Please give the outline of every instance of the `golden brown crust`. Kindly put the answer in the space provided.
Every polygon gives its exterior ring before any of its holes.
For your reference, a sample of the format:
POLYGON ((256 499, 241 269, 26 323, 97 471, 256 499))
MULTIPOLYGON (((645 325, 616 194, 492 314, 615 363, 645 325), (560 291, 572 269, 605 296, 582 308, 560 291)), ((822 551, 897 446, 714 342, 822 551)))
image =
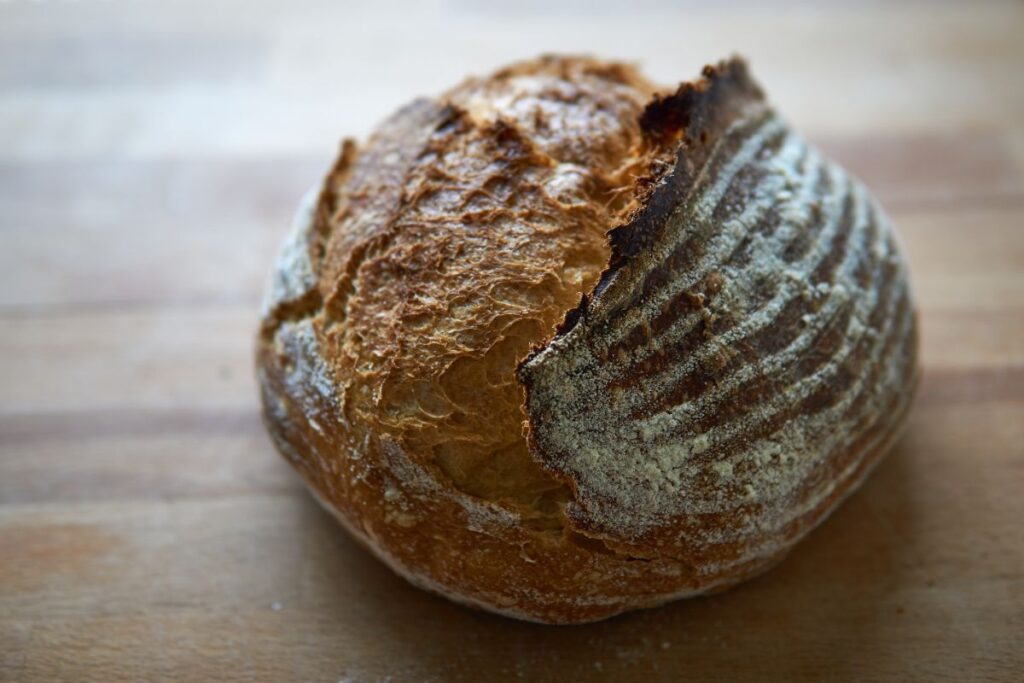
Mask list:
MULTIPOLYGON (((586 461, 608 474, 603 458, 622 456, 609 441, 600 458, 585 461, 564 450, 568 442, 587 452, 568 425, 595 425, 580 400, 560 398, 562 389, 575 385, 573 345, 601 345, 608 331, 629 330, 644 302, 687 272, 663 260, 679 229, 678 208, 703 187, 715 154, 742 156, 728 147, 745 143, 743 123, 772 117, 738 60, 706 71, 703 79, 663 98, 629 67, 582 58, 545 57, 464 83, 437 101, 417 100, 384 123, 360 151, 347 141, 317 200, 300 217, 279 263, 267 301, 257 358, 266 422, 275 442, 321 499, 372 551, 416 583, 477 606, 551 624, 586 621, 735 583, 777 561, 789 546, 831 509, 884 451, 908 402, 892 399, 886 425, 872 428, 865 409, 850 415, 851 440, 826 459, 810 462, 800 480, 815 501, 762 534, 778 541, 768 552, 748 553, 750 539, 708 543, 687 530, 738 530, 732 517, 639 509, 636 529, 605 511, 613 497, 578 467, 586 461), (841 468, 842 482, 824 490, 841 468), (531 443, 522 433, 528 419, 531 443)), ((912 330, 888 349, 911 374, 894 378, 871 404, 893 398, 892 386, 913 384, 912 330)), ((681 297, 695 311, 734 283, 721 273, 681 297)), ((599 426, 605 432, 651 415, 607 409, 599 426)), ((655 352, 648 333, 618 346, 618 354, 655 352)), ((640 468, 611 476, 616 486, 648 487, 640 468)), ((639 391, 634 383, 593 385, 603 393, 639 391)), ((681 360, 667 358, 639 369, 648 373, 681 360)), ((771 153, 753 166, 775 163, 771 153)), ((867 373, 884 371, 864 362, 867 373)), ((721 373, 737 369, 723 361, 721 373)), ((904 277, 900 266, 888 278, 904 277)))

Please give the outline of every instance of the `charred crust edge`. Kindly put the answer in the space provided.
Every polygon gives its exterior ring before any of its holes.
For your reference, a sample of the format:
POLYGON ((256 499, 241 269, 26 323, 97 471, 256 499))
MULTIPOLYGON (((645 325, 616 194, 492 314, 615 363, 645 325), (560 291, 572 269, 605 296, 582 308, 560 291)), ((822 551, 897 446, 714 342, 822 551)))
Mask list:
POLYGON ((639 197, 639 206, 622 225, 611 228, 607 234, 611 249, 609 262, 592 291, 583 295, 579 304, 567 312, 552 338, 534 348, 517 366, 517 379, 529 392, 530 380, 523 368, 554 341, 568 333, 587 315, 591 305, 609 285, 617 272, 656 242, 672 213, 688 194, 717 141, 729 126, 741 117, 753 106, 764 105, 764 93, 750 76, 746 63, 741 57, 736 56, 713 65, 706 65, 699 80, 681 83, 675 92, 667 95, 655 95, 640 117, 642 131, 649 144, 655 147, 674 148, 674 162, 670 168, 654 177, 648 176, 638 179, 634 189, 639 197))

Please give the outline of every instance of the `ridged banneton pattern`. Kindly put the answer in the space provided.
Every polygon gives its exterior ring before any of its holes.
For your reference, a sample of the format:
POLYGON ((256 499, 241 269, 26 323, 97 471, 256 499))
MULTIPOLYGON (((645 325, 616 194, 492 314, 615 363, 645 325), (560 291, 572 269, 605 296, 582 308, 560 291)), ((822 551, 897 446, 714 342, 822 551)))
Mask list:
POLYGON ((637 217, 613 235, 612 265, 591 295, 569 316, 559 335, 522 364, 518 374, 526 386, 531 446, 544 465, 572 484, 573 498, 565 510, 574 525, 636 556, 678 553, 711 577, 780 553, 826 514, 840 495, 858 482, 901 424, 916 385, 916 331, 906 272, 888 222, 862 185, 801 140, 765 103, 740 64, 716 72, 696 105, 689 90, 659 103, 663 121, 676 107, 685 133, 677 165, 637 217))
POLYGON ((257 347, 257 368, 266 426, 276 445, 327 509, 368 549, 414 584, 480 608, 544 623, 579 623, 727 587, 771 567, 861 482, 899 434, 917 381, 916 322, 905 270, 887 220, 862 186, 806 144, 770 109, 739 58, 706 68, 702 78, 664 96, 629 66, 576 57, 542 57, 466 82, 436 99, 417 99, 383 123, 361 148, 347 140, 322 188, 304 199, 270 280, 257 347))

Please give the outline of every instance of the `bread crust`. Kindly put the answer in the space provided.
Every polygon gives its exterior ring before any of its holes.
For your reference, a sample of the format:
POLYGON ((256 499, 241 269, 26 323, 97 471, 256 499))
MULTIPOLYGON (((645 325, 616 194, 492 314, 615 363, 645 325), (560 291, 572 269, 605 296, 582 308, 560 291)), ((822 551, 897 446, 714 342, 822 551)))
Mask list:
POLYGON ((388 120, 360 151, 348 141, 320 192, 303 203, 272 278, 256 353, 266 428, 315 494, 364 545, 413 583, 483 609, 544 623, 579 623, 733 585, 773 565, 862 481, 899 432, 916 382, 916 322, 903 265, 888 223, 862 187, 800 140, 777 118, 737 58, 706 69, 701 79, 663 97, 629 67, 582 58, 545 57, 460 85, 438 100, 418 99, 388 120))

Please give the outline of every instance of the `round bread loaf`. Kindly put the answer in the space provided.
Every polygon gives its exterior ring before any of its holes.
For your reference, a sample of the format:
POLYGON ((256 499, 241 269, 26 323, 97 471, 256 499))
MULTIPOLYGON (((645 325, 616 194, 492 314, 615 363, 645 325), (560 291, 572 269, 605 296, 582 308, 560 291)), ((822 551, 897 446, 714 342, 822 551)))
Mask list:
POLYGON ((890 446, 905 417, 917 379, 915 316, 903 265, 888 222, 863 187, 805 143, 771 110, 738 58, 704 70, 702 78, 663 95, 629 66, 583 58, 542 57, 466 82, 436 99, 417 99, 383 123, 361 149, 347 139, 321 190, 305 200, 273 273, 258 343, 257 366, 266 424, 278 448, 325 506, 370 550, 411 582, 470 605, 541 623, 578 623, 729 586, 770 567, 856 487, 890 446))

